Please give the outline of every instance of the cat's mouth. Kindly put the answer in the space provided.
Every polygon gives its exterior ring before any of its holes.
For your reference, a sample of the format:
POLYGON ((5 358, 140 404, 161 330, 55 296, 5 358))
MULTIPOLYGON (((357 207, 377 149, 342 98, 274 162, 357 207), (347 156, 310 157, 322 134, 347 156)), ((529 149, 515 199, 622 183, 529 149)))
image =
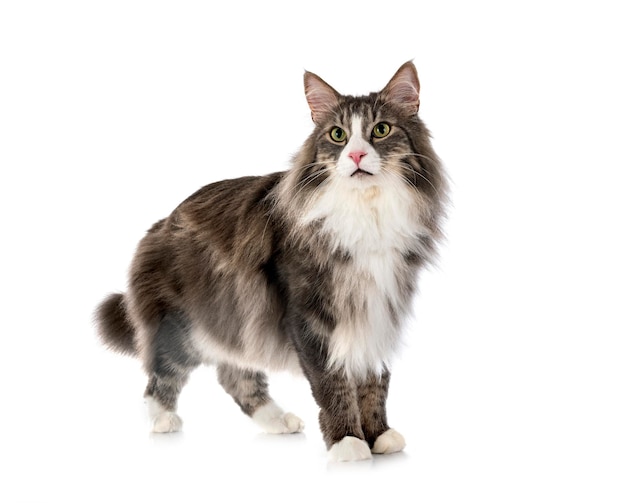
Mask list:
POLYGON ((350 175, 351 177, 358 176, 373 176, 373 173, 371 173, 367 171, 360 168, 358 168, 350 175))

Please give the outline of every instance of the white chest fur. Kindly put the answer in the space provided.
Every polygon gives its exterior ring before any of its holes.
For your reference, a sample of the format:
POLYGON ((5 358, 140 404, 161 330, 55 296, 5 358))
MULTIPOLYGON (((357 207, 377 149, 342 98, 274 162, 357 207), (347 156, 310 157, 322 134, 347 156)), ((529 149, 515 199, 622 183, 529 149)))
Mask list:
POLYGON ((389 183, 383 186, 356 187, 344 185, 343 180, 339 179, 329 185, 307 212, 304 221, 322 221, 322 232, 329 237, 333 248, 348 252, 352 259, 347 267, 335 269, 333 304, 341 311, 337 325, 329 340, 330 366, 343 369, 350 375, 362 376, 371 371, 379 373, 389 364, 399 344, 401 319, 407 311, 410 301, 399 282, 403 274, 409 274, 402 253, 419 246, 420 237, 425 231, 420 222, 418 207, 409 189, 401 184, 389 183))

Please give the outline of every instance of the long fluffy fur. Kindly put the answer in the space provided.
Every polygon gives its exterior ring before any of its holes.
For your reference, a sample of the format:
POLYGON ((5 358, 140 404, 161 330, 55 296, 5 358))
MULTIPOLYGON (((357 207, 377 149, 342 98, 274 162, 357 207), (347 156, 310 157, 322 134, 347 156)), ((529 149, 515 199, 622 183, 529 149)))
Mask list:
POLYGON ((304 82, 316 127, 286 172, 221 181, 202 188, 177 207, 171 215, 153 225, 139 245, 132 263, 128 293, 112 295, 97 310, 100 334, 109 347, 139 356, 150 379, 146 393, 167 415, 167 425, 181 423, 170 419, 176 408, 176 399, 190 372, 201 363, 216 363, 222 375, 229 375, 225 388, 248 415, 270 403, 264 371, 283 368, 304 372, 321 409, 320 424, 329 448, 348 434, 365 440, 371 446, 388 429, 384 405, 389 379, 389 368, 416 288, 417 272, 434 256, 446 202, 446 177, 431 146, 428 132, 416 112, 419 105, 419 83, 412 63, 404 64, 384 90, 364 97, 342 96, 315 75, 307 73, 304 82), (349 131, 350 139, 342 145, 329 139, 328 131, 337 124, 349 131), (369 137, 372 126, 381 121, 394 124, 388 138, 369 137), (367 172, 356 173, 349 149, 365 149, 362 161, 367 172), (237 378, 249 384, 237 387, 237 378))

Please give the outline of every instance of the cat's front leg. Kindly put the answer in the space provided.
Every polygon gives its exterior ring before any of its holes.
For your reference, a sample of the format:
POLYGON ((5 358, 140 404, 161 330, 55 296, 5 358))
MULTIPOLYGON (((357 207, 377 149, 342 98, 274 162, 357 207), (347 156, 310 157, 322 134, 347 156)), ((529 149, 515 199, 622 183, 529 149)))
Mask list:
POLYGON ((313 395, 320 408, 319 417, 320 428, 329 451, 330 459, 334 461, 352 461, 370 459, 372 455, 362 428, 357 391, 357 386, 354 380, 348 378, 343 370, 330 371, 326 367, 323 348, 317 345, 317 349, 300 354, 302 367, 310 383, 313 395))
POLYGON ((386 368, 381 374, 371 373, 357 385, 358 401, 365 438, 374 454, 388 454, 403 450, 406 444, 402 435, 395 430, 389 428, 386 415, 386 404, 390 375, 386 368))
POLYGON ((319 420, 322 433, 328 449, 330 459, 334 461, 353 461, 371 459, 370 447, 366 441, 362 427, 359 406, 357 396, 357 387, 353 380, 347 378, 344 372, 340 371, 325 371, 310 379, 314 397, 320 407, 319 420))

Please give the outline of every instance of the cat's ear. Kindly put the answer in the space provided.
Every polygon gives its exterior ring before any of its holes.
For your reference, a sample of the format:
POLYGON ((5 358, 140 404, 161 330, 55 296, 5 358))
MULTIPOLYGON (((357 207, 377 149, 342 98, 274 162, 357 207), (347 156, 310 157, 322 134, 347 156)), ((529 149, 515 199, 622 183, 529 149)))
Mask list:
POLYGON ((415 114, 419 110, 420 100, 419 94, 420 90, 420 85, 416 69, 413 62, 409 61, 402 65, 382 91, 380 92, 383 101, 387 101, 392 102, 404 109, 411 114, 415 114))
POLYGON ((306 98, 310 108, 313 121, 316 125, 320 125, 323 121, 324 117, 331 113, 337 106, 339 102, 339 93, 323 80, 315 74, 307 71, 304 75, 304 85, 306 98))

